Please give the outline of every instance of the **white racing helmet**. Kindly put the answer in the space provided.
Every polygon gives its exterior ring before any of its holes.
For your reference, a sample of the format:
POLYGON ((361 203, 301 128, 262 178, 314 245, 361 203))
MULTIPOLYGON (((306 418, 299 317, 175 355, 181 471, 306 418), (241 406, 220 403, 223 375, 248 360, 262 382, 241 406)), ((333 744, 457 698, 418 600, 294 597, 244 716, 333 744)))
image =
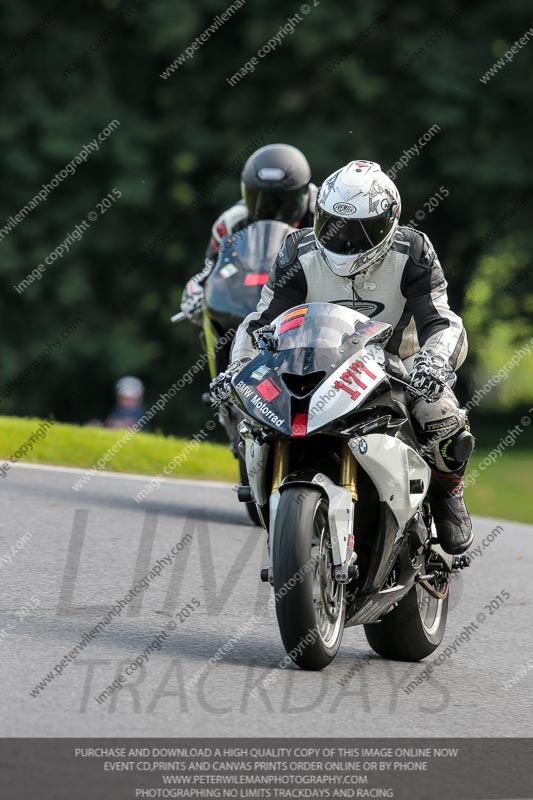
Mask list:
POLYGON ((382 258, 390 248, 397 228, 401 207, 400 195, 396 186, 375 162, 360 160, 351 162, 328 177, 321 186, 316 202, 314 231, 319 251, 331 270, 339 276, 352 276, 366 270, 382 258))

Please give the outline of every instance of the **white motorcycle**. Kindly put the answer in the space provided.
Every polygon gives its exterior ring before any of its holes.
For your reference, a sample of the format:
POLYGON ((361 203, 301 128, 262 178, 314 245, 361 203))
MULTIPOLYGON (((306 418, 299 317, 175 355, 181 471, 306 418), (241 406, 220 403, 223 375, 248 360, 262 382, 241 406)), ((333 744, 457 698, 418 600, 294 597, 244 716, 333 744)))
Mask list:
POLYGON ((312 303, 292 308, 255 334, 258 355, 232 378, 231 399, 245 418, 239 426, 249 485, 239 487, 239 500, 254 503, 268 536, 269 565, 260 575, 274 587, 278 622, 284 646, 294 662, 304 669, 318 670, 330 663, 339 649, 345 627, 363 624, 368 642, 377 653, 388 658, 415 661, 432 654, 442 640, 446 623, 451 572, 469 564, 467 557, 450 557, 437 544, 427 497, 431 474, 415 435, 406 404, 407 373, 401 361, 384 350, 392 331, 391 325, 373 321, 358 312, 336 304, 312 303))

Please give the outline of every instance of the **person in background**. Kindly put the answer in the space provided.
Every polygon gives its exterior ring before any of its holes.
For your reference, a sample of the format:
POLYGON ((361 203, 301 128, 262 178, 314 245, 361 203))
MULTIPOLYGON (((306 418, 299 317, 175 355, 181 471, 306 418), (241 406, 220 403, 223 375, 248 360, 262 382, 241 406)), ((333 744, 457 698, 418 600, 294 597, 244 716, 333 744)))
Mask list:
POLYGON ((114 407, 104 422, 104 427, 116 429, 127 428, 138 422, 144 413, 143 401, 144 391, 144 387, 142 382, 139 378, 131 376, 126 376, 119 379, 115 385, 116 403, 114 407))

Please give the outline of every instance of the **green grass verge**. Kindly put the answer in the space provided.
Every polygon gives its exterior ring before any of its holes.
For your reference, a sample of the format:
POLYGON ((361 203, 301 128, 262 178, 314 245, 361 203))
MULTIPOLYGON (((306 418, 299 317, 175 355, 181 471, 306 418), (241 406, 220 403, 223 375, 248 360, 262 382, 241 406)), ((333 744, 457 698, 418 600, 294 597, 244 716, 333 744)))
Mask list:
MULTIPOLYGON (((533 500, 531 486, 531 479, 533 475, 533 453, 515 448, 504 451, 497 461, 481 472, 476 483, 468 487, 465 494, 469 510, 472 514, 529 523, 533 523, 533 500)), ((479 469, 479 465, 490 450, 475 450, 470 462, 470 470, 479 469)))
MULTIPOLYGON (((170 476, 220 480, 235 483, 238 479, 237 465, 227 446, 202 442, 194 449, 190 449, 190 440, 156 434, 138 433, 125 443, 107 463, 107 470, 154 475, 161 473, 164 466, 181 453, 183 457, 180 464, 173 469, 170 476)), ((533 505, 530 485, 533 472, 533 454, 514 448, 504 452, 500 458, 481 473, 475 484, 467 489, 468 506, 472 514, 533 523, 533 505)), ((117 431, 55 423, 21 460, 36 463, 90 468, 124 435, 124 431, 117 431)), ((8 460, 22 446, 39 427, 41 420, 0 416, 0 458, 8 460)), ((471 469, 477 469, 489 450, 476 450, 471 460, 471 469)))
MULTIPOLYGON (((197 447, 192 448, 190 440, 150 433, 137 433, 122 445, 105 465, 106 469, 114 471, 155 475, 161 473, 164 467, 181 454, 180 464, 173 469, 167 477, 184 477, 235 482, 239 479, 236 461, 227 446, 205 442, 196 442, 197 447)), ((94 427, 54 423, 52 427, 46 429, 44 438, 37 438, 32 449, 19 460, 28 462, 87 468, 95 466, 99 459, 125 435, 124 429, 117 431, 94 427)), ((8 417, 0 417, 0 458, 7 460, 37 431, 42 421, 37 419, 8 417)))

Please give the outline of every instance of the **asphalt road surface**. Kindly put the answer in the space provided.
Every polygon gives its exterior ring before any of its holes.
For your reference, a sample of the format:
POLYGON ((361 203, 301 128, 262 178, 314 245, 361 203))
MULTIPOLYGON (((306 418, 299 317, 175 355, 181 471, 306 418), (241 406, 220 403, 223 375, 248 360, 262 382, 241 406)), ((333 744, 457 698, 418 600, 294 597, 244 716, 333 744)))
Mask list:
POLYGON ((373 655, 360 628, 347 629, 338 659, 322 673, 307 673, 281 663, 285 655, 273 611, 266 606, 273 590, 259 580, 259 568, 267 562, 264 535, 251 526, 231 487, 222 484, 167 480, 142 503, 133 499, 147 481, 139 476, 98 475, 77 492, 72 488, 82 471, 18 465, 0 483, 0 670, 2 685, 0 736, 532 736, 533 652, 533 529, 527 525, 476 518, 476 544, 482 546, 471 567, 453 582, 447 631, 441 649, 423 664, 388 662, 373 655), (448 654, 418 686, 405 690, 448 645, 448 654), (121 598, 125 605, 113 619, 106 615, 121 598), (99 702, 97 698, 114 681, 119 688, 99 702), (92 639, 89 633, 105 616, 109 620, 92 639), (124 599, 142 579, 141 592, 124 599))

